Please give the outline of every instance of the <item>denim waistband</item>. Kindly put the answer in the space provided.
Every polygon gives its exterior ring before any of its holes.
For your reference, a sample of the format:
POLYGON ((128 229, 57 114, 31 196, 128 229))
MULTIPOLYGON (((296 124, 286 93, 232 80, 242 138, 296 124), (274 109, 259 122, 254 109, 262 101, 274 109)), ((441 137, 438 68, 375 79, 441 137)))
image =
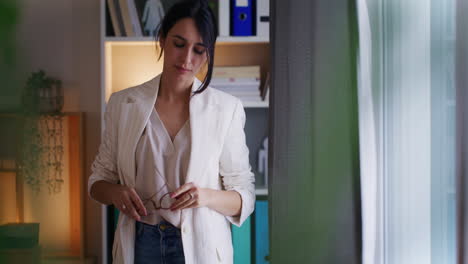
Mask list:
POLYGON ((155 225, 151 225, 143 222, 136 221, 136 225, 137 231, 141 229, 156 231, 157 230, 162 233, 167 235, 172 234, 179 234, 180 236, 180 229, 176 227, 169 222, 165 220, 162 220, 162 221, 155 225))

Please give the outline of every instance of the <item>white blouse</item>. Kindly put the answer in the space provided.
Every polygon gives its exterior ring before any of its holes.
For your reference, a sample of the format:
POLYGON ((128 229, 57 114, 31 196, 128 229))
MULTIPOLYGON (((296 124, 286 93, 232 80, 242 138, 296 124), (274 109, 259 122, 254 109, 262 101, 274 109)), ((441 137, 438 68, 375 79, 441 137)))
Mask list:
MULTIPOLYGON (((173 141, 154 107, 143 133, 138 142, 135 155, 136 161, 136 176, 135 189, 147 209, 148 215, 141 217, 141 221, 145 223, 155 225, 164 219, 180 229, 181 223, 181 211, 179 210, 172 212, 167 209, 160 209, 156 210, 155 207, 161 206, 160 199, 166 194, 174 191, 179 187, 184 184, 189 162, 191 145, 190 138, 190 125, 188 120, 177 133, 173 141)), ((171 200, 167 194, 163 200, 163 205, 167 206, 171 200)))

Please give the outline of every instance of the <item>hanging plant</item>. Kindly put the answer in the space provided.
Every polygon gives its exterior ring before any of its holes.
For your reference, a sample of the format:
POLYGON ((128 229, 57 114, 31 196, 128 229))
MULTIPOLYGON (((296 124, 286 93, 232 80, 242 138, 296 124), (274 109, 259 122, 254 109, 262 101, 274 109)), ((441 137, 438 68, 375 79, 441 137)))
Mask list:
POLYGON ((18 170, 26 183, 30 185, 34 192, 39 192, 42 184, 47 184, 50 193, 56 193, 60 192, 63 181, 62 173, 63 163, 63 115, 61 111, 63 104, 63 92, 60 81, 46 76, 45 72, 41 70, 32 74, 28 80, 24 90, 22 99, 24 120, 23 127, 22 144, 20 154, 18 170))

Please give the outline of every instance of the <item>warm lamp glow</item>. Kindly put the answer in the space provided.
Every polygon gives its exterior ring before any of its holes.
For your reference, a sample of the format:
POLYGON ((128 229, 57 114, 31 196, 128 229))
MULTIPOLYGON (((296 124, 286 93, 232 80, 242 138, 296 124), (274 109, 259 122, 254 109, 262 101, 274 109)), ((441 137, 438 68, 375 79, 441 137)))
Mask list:
POLYGON ((19 221, 19 215, 17 214, 17 210, 16 185, 16 173, 12 172, 0 172, 0 224, 3 224, 17 222, 19 221))
POLYGON ((148 42, 143 45, 133 45, 130 43, 124 43, 112 42, 106 44, 105 48, 106 60, 106 102, 112 93, 134 86, 141 84, 153 78, 162 72, 163 62, 163 57, 158 61, 159 54, 154 42, 148 42))

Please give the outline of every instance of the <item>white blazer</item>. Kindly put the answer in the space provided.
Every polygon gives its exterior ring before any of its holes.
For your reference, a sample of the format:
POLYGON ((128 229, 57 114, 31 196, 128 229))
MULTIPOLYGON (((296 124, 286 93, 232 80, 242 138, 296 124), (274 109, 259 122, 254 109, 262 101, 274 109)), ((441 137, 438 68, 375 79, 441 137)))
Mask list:
MULTIPOLYGON (((208 87, 203 93, 193 96, 189 103, 191 136, 191 153, 185 182, 193 182, 200 187, 221 190, 233 190, 238 192, 242 199, 242 209, 239 217, 227 217, 209 208, 183 209, 181 215, 182 238, 186 264, 233 263, 233 255, 230 222, 239 227, 253 211, 255 199, 254 178, 249 161, 249 151, 247 147, 244 130, 245 120, 245 112, 240 100, 224 92, 208 87)), ((131 187, 135 186, 136 165, 135 154, 137 143, 155 105, 161 74, 153 79, 143 84, 114 93, 110 98, 105 111, 105 128, 99 151, 92 166, 92 173, 88 182, 88 193, 94 181, 105 180, 112 183, 119 183, 131 187)), ((134 262, 135 220, 120 213, 114 241, 113 252, 114 263, 122 263, 129 264, 134 262)), ((191 89, 194 91, 200 86, 201 82, 196 78, 191 89)))

